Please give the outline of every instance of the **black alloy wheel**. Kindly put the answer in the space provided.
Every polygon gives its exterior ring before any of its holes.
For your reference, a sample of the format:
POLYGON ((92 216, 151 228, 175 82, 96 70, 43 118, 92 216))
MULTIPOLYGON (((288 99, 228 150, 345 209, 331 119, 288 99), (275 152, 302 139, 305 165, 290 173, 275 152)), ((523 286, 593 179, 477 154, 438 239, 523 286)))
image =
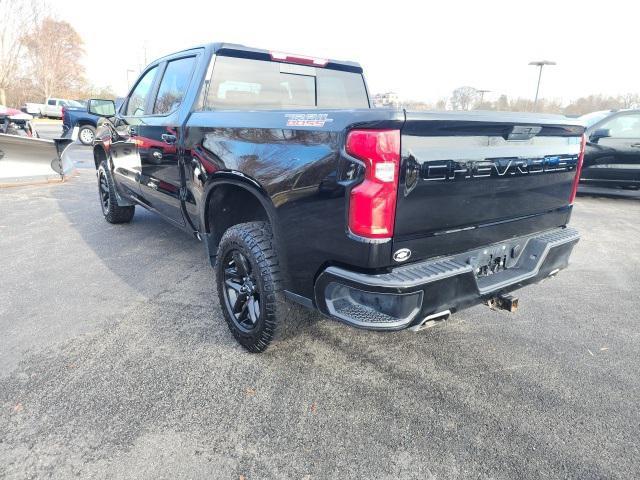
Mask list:
POLYGON ((99 171, 99 196, 103 215, 108 215, 110 206, 110 193, 108 181, 106 175, 105 171, 99 171))
POLYGON ((259 285, 250 262, 241 251, 234 249, 227 252, 223 260, 224 270, 224 292, 225 306, 229 315, 234 321, 235 325, 239 330, 249 333, 257 327, 260 319, 261 302, 259 285))

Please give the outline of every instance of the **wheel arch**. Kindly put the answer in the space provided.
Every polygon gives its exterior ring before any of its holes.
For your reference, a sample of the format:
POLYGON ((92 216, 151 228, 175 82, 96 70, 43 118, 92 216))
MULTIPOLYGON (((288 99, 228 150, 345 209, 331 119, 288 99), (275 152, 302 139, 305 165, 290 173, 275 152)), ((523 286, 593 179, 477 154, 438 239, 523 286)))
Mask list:
POLYGON ((227 229, 234 225, 251 221, 266 221, 270 224, 278 251, 282 252, 278 225, 276 208, 266 190, 255 180, 238 172, 218 172, 208 183, 204 191, 200 223, 210 259, 214 262, 220 240, 227 229))
POLYGON ((103 161, 107 161, 108 159, 107 153, 102 145, 98 144, 93 147, 93 152, 94 162, 96 170, 99 168, 101 162, 103 161))

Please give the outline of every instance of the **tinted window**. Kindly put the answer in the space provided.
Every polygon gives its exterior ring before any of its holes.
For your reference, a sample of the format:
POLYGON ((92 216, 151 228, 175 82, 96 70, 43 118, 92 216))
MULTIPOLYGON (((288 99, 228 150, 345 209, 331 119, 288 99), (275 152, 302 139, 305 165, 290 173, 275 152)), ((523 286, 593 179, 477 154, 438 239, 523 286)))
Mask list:
POLYGON ((275 62, 219 56, 215 61, 213 75, 204 104, 204 109, 288 109, 333 108, 369 108, 362 74, 275 62))
POLYGON ((317 84, 318 94, 318 108, 324 108, 328 109, 335 108, 345 109, 358 108, 369 108, 364 81, 361 74, 325 69, 318 69, 318 80, 317 84))
POLYGON ((640 114, 629 114, 618 116, 606 122, 598 128, 608 129, 609 133, 612 138, 640 138, 640 114))
POLYGON ((56 100, 54 99, 49 99, 47 102, 48 105, 53 105, 55 106, 56 104, 56 100))
POLYGON ((126 116, 140 116, 145 115, 145 111, 146 101, 149 95, 157 69, 157 67, 153 67, 143 76, 136 86, 129 99, 126 111, 126 116))
POLYGON ((188 87, 191 76, 192 69, 195 62, 195 56, 181 59, 168 62, 168 64, 162 79, 154 106, 153 114, 166 114, 171 112, 178 108, 182 101, 188 87))

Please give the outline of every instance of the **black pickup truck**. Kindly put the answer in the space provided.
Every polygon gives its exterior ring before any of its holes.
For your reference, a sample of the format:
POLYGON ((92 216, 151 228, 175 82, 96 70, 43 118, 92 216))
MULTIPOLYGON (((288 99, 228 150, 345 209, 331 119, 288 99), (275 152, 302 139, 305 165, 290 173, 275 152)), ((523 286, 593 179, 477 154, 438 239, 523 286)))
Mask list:
POLYGON ((146 68, 117 112, 112 101, 94 99, 89 102, 89 112, 102 116, 93 147, 102 210, 107 222, 131 222, 136 205, 149 209, 202 240, 215 271, 221 308, 234 337, 249 351, 262 352, 283 327, 287 299, 353 326, 377 330, 419 329, 449 316, 452 312, 481 302, 512 310, 518 301, 508 293, 526 284, 543 280, 566 266, 579 234, 568 226, 583 157, 584 127, 564 117, 484 112, 419 112, 372 108, 361 67, 355 63, 279 53, 230 44, 216 43, 175 53, 155 61, 146 68))
POLYGON ((578 193, 604 193, 609 188, 612 194, 616 191, 640 189, 640 110, 618 110, 593 112, 578 118, 586 127, 585 133, 587 140, 583 166, 578 193))

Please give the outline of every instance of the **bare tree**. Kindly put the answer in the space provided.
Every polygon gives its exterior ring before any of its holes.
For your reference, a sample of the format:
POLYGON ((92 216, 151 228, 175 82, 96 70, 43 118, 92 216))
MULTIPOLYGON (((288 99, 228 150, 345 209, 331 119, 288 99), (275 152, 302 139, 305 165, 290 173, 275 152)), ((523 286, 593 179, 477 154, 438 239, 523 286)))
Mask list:
POLYGON ((472 107, 478 96, 478 92, 475 88, 467 86, 463 86, 455 89, 452 94, 450 101, 453 109, 456 110, 470 110, 472 107))
POLYGON ((436 110, 446 110, 449 102, 449 100, 447 97, 443 97, 437 101, 435 106, 436 110))
POLYGON ((24 49, 23 37, 38 21, 43 11, 43 5, 37 1, 28 1, 0 0, 0 55, 0 104, 7 105, 7 90, 20 75, 21 59, 24 49))
POLYGON ((640 107, 640 95, 636 93, 626 93, 618 97, 620 101, 622 108, 636 108, 640 107))
POLYGON ((616 97, 601 95, 590 95, 585 97, 581 97, 573 101, 565 107, 564 112, 565 114, 576 115, 580 115, 591 112, 601 110, 606 110, 624 108, 624 100, 620 97, 616 97))
POLYGON ((84 87, 86 81, 84 76, 85 70, 81 61, 84 54, 82 38, 68 22, 59 21, 47 16, 28 37, 23 40, 27 51, 27 59, 32 78, 40 94, 45 98, 53 95, 66 96, 71 96, 84 87))
POLYGON ((407 110, 416 111, 420 111, 433 110, 434 106, 433 104, 421 101, 411 100, 408 100, 400 102, 399 106, 407 110))
POLYGON ((112 87, 108 85, 106 86, 97 86, 91 85, 87 83, 87 84, 72 94, 72 98, 84 99, 95 98, 106 99, 110 99, 115 100, 117 96, 112 87))
POLYGON ((495 103, 495 109, 501 111, 507 111, 509 108, 509 100, 507 96, 503 94, 502 94, 495 103))

